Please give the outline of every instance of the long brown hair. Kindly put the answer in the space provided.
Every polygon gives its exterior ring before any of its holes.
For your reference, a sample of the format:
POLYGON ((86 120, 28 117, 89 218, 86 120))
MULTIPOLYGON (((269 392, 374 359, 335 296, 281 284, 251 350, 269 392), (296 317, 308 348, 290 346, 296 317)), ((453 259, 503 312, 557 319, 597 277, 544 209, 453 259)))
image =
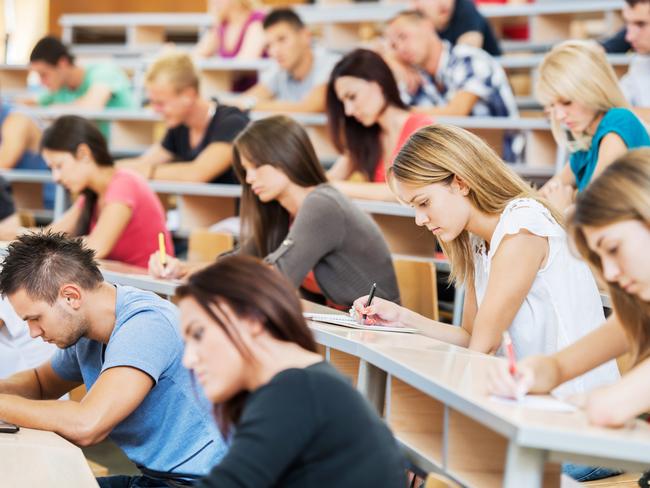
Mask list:
MULTIPOLYGON (((259 320, 267 332, 277 340, 294 343, 307 351, 316 352, 317 348, 310 330, 307 326, 302 314, 301 305, 297 292, 288 279, 275 269, 265 264, 258 258, 242 255, 233 255, 221 259, 214 264, 190 276, 186 284, 178 288, 176 294, 179 299, 192 298, 200 305, 217 326, 221 328, 246 361, 253 362, 254 358, 243 343, 235 324, 222 321, 213 309, 221 310, 225 303, 237 316, 259 320)), ((227 436, 231 427, 239 421, 248 392, 241 391, 227 401, 214 406, 215 416, 221 432, 227 436)))
MULTIPOLYGON (((577 249, 592 268, 604 281, 601 260, 597 253, 589 248, 584 232, 584 226, 602 227, 626 220, 638 220, 650 226, 650 148, 643 148, 628 152, 611 165, 582 192, 578 194, 574 211, 570 219, 570 231, 577 249)), ((635 364, 650 356, 650 303, 626 292, 617 283, 609 282, 607 284, 614 309, 619 318, 627 336, 635 364)))
POLYGON ((338 98, 335 89, 336 79, 347 76, 361 79, 371 82, 375 82, 380 86, 385 102, 384 108, 390 104, 405 111, 409 109, 401 99, 398 86, 393 74, 389 67, 379 54, 366 49, 356 49, 348 54, 339 61, 333 69, 328 83, 326 96, 329 133, 334 145, 339 152, 347 152, 355 169, 362 172, 371 181, 381 158, 387 156, 382 154, 381 129, 378 122, 367 128, 352 116, 346 116, 343 104, 338 98))
MULTIPOLYGON (((538 201, 546 207, 557 222, 562 226, 562 217, 546 202, 537 196, 536 192, 520 177, 479 137, 461 128, 444 124, 435 124, 421 129, 413 135, 401 149, 393 164, 388 170, 388 180, 393 190, 393 179, 419 186, 425 186, 435 183, 450 183, 456 175, 469 186, 469 200, 474 207, 487 214, 500 214, 512 200, 520 198, 530 198, 538 201)), ((457 284, 473 283, 474 275, 474 259, 469 232, 465 230, 451 242, 438 241, 449 259, 451 268, 450 279, 457 284)))
POLYGON ((235 140, 233 152, 233 167, 242 187, 241 220, 242 224, 241 239, 243 247, 250 253, 261 258, 279 247, 289 230, 290 215, 277 201, 261 202, 246 181, 246 173, 241 163, 242 156, 257 167, 267 164, 282 170, 292 182, 303 187, 315 186, 328 181, 306 131, 294 120, 286 116, 278 115, 252 122, 235 140))

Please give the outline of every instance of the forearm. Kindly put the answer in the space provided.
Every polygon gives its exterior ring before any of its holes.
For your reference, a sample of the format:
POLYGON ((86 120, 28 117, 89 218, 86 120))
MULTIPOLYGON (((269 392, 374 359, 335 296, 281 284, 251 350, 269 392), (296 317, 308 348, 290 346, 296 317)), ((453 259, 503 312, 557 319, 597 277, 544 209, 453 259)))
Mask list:
POLYGON ((56 432, 63 437, 79 445, 90 445, 104 439, 93 435, 90 422, 84 408, 78 402, 55 400, 31 400, 12 395, 0 394, 0 418, 6 421, 23 427, 56 432))
POLYGON ((423 335, 448 343, 463 347, 468 347, 470 340, 470 334, 466 330, 461 327, 445 324, 441 322, 432 320, 417 313, 402 307, 399 320, 405 326, 417 329, 423 335))
MULTIPOLYGON (((6 379, 0 381, 0 394, 16 395, 22 397, 30 399, 39 399, 43 398, 43 394, 39 379, 35 369, 30 369, 15 374, 6 379)), ((0 413, 0 419, 4 419, 0 413)))
POLYGON ((317 106, 300 101, 298 102, 293 102, 278 100, 260 100, 255 104, 254 111, 271 112, 275 113, 286 112, 300 113, 323 112, 325 108, 323 102, 323 106, 317 106))
POLYGON ((372 200, 385 201, 396 201, 396 198, 386 183, 370 183, 342 181, 336 181, 331 184, 344 194, 351 198, 372 200))
POLYGON ((226 170, 228 165, 222 165, 218 169, 212 168, 210 173, 201 168, 193 162, 176 162, 156 165, 150 173, 152 180, 178 181, 181 182, 208 182, 218 175, 222 173, 226 170))

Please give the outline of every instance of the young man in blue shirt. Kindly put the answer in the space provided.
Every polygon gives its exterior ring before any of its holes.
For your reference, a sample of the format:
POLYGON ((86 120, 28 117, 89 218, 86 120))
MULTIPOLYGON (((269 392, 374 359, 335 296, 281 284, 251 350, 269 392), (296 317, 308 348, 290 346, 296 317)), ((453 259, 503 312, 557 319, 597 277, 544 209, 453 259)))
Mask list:
POLYGON ((214 425, 208 405, 193 387, 189 372, 182 367, 183 344, 178 328, 178 313, 175 306, 152 293, 125 286, 114 286, 104 281, 95 261, 93 252, 84 246, 81 240, 54 233, 25 234, 10 245, 0 273, 0 292, 8 298, 18 315, 27 322, 31 334, 60 348, 49 361, 34 369, 20 372, 0 383, 0 418, 24 427, 53 431, 80 446, 96 444, 106 438, 112 439, 139 468, 143 475, 134 479, 123 476, 99 479, 100 487, 136 486, 167 487, 170 481, 182 486, 207 473, 225 454, 225 445, 214 425), (88 392, 80 403, 72 401, 52 401, 84 383, 88 392))

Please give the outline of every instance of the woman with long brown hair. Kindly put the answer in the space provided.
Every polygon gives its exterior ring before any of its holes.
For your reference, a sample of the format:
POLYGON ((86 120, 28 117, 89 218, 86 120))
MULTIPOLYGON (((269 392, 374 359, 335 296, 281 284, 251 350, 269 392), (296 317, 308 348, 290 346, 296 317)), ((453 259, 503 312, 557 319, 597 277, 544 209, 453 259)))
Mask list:
POLYGON ((231 447, 225 457, 198 486, 205 488, 335 486, 341 488, 364 486, 402 488, 406 482, 401 456, 396 443, 389 430, 359 393, 316 352, 316 345, 302 315, 300 303, 291 283, 277 271, 258 259, 246 256, 229 256, 190 277, 187 284, 178 289, 182 333, 186 342, 183 364, 194 372, 208 399, 214 403, 217 421, 225 437, 232 437, 231 447))
POLYGON ((518 378, 513 378, 501 367, 492 370, 490 387, 493 392, 512 396, 516 391, 544 393, 575 377, 625 353, 630 353, 633 367, 620 381, 589 392, 584 399, 584 407, 591 422, 598 425, 616 427, 650 409, 650 394, 646 384, 650 370, 650 260, 647 255, 650 244, 650 149, 643 148, 629 152, 610 166, 578 196, 571 220, 572 235, 577 248, 598 275, 607 282, 614 311, 602 326, 581 340, 551 356, 537 356, 524 359, 517 366, 518 378))
MULTIPOLYGON (((543 353, 553 353, 596 328, 604 319, 597 285, 587 266, 570 254, 560 216, 543 200, 480 138, 463 129, 449 125, 437 124, 418 130, 403 147, 389 171, 389 181, 399 199, 414 207, 416 224, 426 227, 437 237, 450 262, 452 279, 457 286, 464 285, 466 290, 462 326, 457 327, 437 322, 383 299, 375 299, 367 308, 365 295, 354 302, 356 313, 367 315, 367 321, 412 327, 433 338, 486 353, 497 353, 502 347, 503 331, 509 331, 517 358, 543 353)), ((565 393, 583 392, 588 388, 618 379, 615 362, 610 362, 601 371, 578 378, 563 388, 565 393)))
MULTIPOLYGON (((239 252, 263 258, 284 273, 295 286, 301 286, 307 297, 314 299, 325 299, 328 304, 346 308, 373 283, 377 283, 377 295, 392 300, 399 300, 399 293, 390 253, 379 228, 372 219, 341 193, 327 183, 325 175, 306 132, 297 122, 287 116, 274 116, 251 123, 238 137, 235 142, 233 162, 235 171, 242 185, 241 224, 241 244, 239 252)), ((176 260, 170 260, 164 269, 154 255, 150 261, 150 270, 154 275, 167 278, 184 276, 189 270, 176 260)))

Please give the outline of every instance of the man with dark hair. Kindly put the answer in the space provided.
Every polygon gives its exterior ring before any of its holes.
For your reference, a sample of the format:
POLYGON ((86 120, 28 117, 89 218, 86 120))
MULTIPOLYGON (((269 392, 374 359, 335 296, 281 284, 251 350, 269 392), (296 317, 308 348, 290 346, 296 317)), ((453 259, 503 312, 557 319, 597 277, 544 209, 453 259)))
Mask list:
POLYGON ((209 408, 193 390, 189 372, 182 367, 183 344, 178 329, 178 314, 175 306, 152 293, 125 286, 114 286, 105 282, 94 258, 94 252, 84 246, 81 239, 72 239, 57 233, 24 234, 10 245, 0 273, 0 293, 7 297, 18 315, 27 322, 32 337, 38 337, 60 348, 49 361, 34 369, 18 373, 0 383, 0 419, 29 428, 53 431, 81 446, 96 444, 107 437, 111 438, 144 474, 135 480, 124 478, 99 478, 100 487, 125 486, 167 487, 169 481, 184 485, 205 474, 223 457, 225 446, 212 420, 209 408), (83 383, 88 392, 81 402, 55 400, 83 383))
POLYGON ((650 122, 650 84, 650 0, 627 0, 622 12, 626 27, 626 34, 625 38, 631 45, 635 53, 627 73, 621 80, 621 87, 626 97, 635 108, 635 112, 642 118, 650 122))
POLYGON ((76 65, 74 59, 65 45, 55 37, 47 36, 37 42, 30 56, 30 68, 39 74, 42 83, 49 91, 37 100, 38 105, 70 105, 97 110, 107 107, 122 108, 130 108, 135 107, 129 80, 121 69, 112 63, 93 64, 83 67, 76 65))
POLYGON ((325 110, 326 85, 331 71, 340 57, 319 47, 313 47, 311 34, 298 15, 291 9, 282 8, 271 11, 266 17, 263 24, 269 56, 277 63, 261 74, 259 82, 243 94, 248 103, 244 106, 249 109, 283 112, 321 112, 325 110))

